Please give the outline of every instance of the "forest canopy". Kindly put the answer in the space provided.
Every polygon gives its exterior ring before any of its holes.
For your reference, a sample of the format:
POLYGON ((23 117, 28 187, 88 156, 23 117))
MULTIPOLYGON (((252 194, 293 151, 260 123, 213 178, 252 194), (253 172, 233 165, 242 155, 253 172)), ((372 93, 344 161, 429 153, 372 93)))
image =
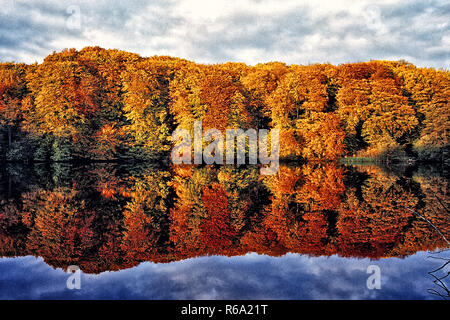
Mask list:
POLYGON ((253 128, 280 130, 280 158, 334 159, 346 156, 375 157, 402 159, 408 157, 445 162, 449 159, 450 87, 450 71, 430 68, 419 68, 405 61, 375 61, 334 65, 329 64, 295 65, 273 62, 251 66, 241 63, 206 65, 168 56, 141 57, 137 54, 94 47, 87 47, 79 51, 73 49, 51 54, 40 64, 0 63, 0 161, 49 161, 138 159, 150 160, 168 156, 172 147, 171 134, 178 127, 193 130, 194 121, 202 121, 204 129, 253 128))

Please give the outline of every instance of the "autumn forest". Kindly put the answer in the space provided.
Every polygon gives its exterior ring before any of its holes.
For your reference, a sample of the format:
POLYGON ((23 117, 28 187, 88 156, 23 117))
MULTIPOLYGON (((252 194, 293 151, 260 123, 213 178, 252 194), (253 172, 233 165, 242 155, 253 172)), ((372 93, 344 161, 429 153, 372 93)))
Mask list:
POLYGON ((195 120, 202 120, 205 129, 248 128, 280 129, 280 157, 287 159, 335 159, 343 157, 357 157, 400 160, 409 159, 448 162, 450 110, 449 105, 450 75, 448 71, 429 68, 418 68, 408 62, 378 61, 333 65, 329 64, 295 65, 273 62, 251 66, 241 63, 206 65, 164 56, 144 58, 132 53, 95 47, 87 47, 79 51, 72 49, 50 55, 40 64, 0 63, 0 158, 2 162, 28 161, 49 162, 84 160, 152 160, 167 157, 172 146, 171 134, 177 126, 191 130, 195 120))
POLYGON ((376 61, 338 65, 320 64, 302 66, 273 62, 251 66, 241 63, 205 65, 170 57, 144 57, 123 51, 89 47, 77 51, 73 49, 51 54, 40 64, 0 63, 0 257, 11 257, 32 255, 59 269, 75 264, 88 274, 133 267, 144 261, 167 262, 205 255, 235 256, 253 252, 279 257, 289 252, 315 256, 368 257, 372 259, 407 256, 420 251, 448 248, 449 214, 448 179, 444 178, 448 169, 450 72, 418 67, 406 62, 376 61), (193 131, 194 121, 201 121, 204 129, 214 128, 223 132, 229 128, 278 129, 281 165, 275 175, 259 175, 258 165, 175 165, 167 160, 173 146, 172 133, 177 127, 193 131), (374 159, 370 165, 352 166, 343 160, 374 159))

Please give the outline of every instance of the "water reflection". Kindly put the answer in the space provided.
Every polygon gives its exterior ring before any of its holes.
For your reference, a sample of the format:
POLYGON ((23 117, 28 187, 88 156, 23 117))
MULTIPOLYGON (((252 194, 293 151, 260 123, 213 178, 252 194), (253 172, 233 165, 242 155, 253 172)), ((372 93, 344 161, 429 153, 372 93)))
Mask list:
POLYGON ((310 163, 301 166, 281 165, 277 176, 261 176, 257 167, 213 166, 195 167, 191 166, 159 167, 144 165, 93 164, 82 166, 56 164, 51 166, 37 165, 26 168, 10 165, 1 172, 0 199, 0 256, 5 257, 33 256, 40 257, 50 266, 65 269, 70 265, 78 265, 87 275, 130 268, 146 261, 156 263, 177 261, 200 256, 242 256, 252 252, 277 257, 290 253, 297 253, 311 257, 367 258, 372 259, 395 257, 402 258, 420 252, 447 248, 450 226, 449 211, 448 182, 441 173, 425 168, 414 170, 401 168, 391 171, 375 166, 341 166, 335 163, 310 163))

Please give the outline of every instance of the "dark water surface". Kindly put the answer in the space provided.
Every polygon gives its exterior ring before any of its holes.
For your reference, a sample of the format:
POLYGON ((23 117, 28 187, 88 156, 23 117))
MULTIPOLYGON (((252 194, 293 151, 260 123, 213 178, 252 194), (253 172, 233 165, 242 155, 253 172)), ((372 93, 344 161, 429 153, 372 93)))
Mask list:
POLYGON ((282 165, 275 176, 260 176, 257 166, 207 166, 201 167, 185 166, 165 167, 140 164, 129 165, 109 164, 72 165, 64 164, 19 166, 8 164, 0 172, 0 299, 346 299, 440 299, 449 297, 448 289, 450 222, 447 172, 441 168, 420 166, 416 167, 343 166, 336 163, 310 163, 303 165, 282 165), (71 264, 81 268, 81 289, 70 290, 65 286, 69 275, 66 271, 71 264), (381 289, 369 289, 366 284, 374 265, 380 270, 381 289))

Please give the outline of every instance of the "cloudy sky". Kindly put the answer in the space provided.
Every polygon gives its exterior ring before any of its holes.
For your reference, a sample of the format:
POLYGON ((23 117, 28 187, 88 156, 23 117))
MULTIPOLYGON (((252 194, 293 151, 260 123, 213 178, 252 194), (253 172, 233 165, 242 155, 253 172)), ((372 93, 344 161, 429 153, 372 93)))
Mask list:
POLYGON ((98 1, 24 0, 0 0, 0 61, 39 62, 49 53, 67 48, 80 48, 97 45, 106 48, 115 48, 138 53, 143 56, 162 55, 176 56, 203 63, 214 63, 230 61, 243 62, 250 64, 277 60, 292 64, 306 64, 316 62, 327 62, 336 63, 366 61, 373 59, 407 60, 419 66, 450 69, 450 0, 405 1, 393 0, 375 1, 371 0, 349 1, 342 0, 316 1, 290 0, 153 0, 149 1, 127 0, 98 1))

